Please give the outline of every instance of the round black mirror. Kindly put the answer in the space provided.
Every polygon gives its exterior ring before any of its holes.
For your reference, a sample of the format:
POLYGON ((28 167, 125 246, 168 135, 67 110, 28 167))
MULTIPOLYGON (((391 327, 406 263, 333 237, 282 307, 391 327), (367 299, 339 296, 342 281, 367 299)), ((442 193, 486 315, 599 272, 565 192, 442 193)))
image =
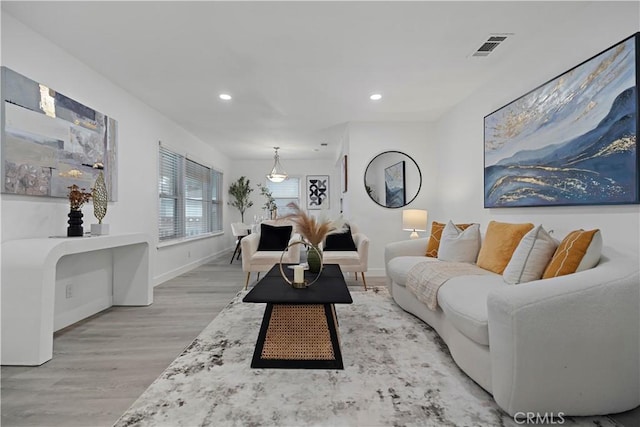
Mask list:
POLYGON ((420 191, 422 179, 420 170, 414 159, 402 152, 396 151, 387 151, 379 154, 370 161, 366 169, 364 178, 366 191, 371 199, 381 206, 389 208, 399 208, 407 205, 415 199, 420 191))

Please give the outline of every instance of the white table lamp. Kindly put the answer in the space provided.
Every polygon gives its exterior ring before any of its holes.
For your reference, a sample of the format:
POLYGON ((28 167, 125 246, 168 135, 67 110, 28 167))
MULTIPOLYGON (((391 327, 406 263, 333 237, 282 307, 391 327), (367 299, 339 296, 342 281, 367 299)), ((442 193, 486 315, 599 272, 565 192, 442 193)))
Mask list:
POLYGON ((403 230, 412 231, 410 238, 413 239, 419 238, 417 231, 426 231, 427 227, 427 210, 411 209, 406 209, 408 210, 403 210, 402 221, 403 230))

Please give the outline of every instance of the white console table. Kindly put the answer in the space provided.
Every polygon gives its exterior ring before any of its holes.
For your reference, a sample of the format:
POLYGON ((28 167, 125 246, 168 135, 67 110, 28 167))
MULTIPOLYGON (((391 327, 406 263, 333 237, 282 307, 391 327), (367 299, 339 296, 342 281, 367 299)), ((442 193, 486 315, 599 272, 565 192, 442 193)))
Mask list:
POLYGON ((150 305, 153 301, 153 289, 150 278, 149 250, 152 246, 148 235, 140 233, 69 238, 44 238, 15 240, 2 243, 1 334, 1 365, 41 365, 52 358, 54 323, 54 296, 58 261, 64 256, 108 249, 112 251, 113 287, 113 305, 142 306, 150 305))

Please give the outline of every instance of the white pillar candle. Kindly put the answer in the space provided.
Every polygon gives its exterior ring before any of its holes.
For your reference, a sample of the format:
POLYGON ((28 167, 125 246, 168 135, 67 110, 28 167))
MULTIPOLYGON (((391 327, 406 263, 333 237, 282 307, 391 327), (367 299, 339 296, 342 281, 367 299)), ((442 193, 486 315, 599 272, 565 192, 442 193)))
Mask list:
POLYGON ((293 267, 294 273, 294 283, 304 283, 304 267, 301 265, 297 265, 293 267))

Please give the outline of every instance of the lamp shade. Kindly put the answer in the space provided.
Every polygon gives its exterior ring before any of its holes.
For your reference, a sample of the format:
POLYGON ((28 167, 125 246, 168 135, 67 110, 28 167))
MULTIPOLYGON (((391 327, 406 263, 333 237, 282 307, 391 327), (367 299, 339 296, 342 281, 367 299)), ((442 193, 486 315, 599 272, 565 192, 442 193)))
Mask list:
POLYGON ((416 231, 426 231, 427 227, 427 214, 428 214, 426 210, 412 209, 403 210, 402 220, 402 224, 403 230, 412 231, 411 238, 415 238, 419 237, 416 231))

